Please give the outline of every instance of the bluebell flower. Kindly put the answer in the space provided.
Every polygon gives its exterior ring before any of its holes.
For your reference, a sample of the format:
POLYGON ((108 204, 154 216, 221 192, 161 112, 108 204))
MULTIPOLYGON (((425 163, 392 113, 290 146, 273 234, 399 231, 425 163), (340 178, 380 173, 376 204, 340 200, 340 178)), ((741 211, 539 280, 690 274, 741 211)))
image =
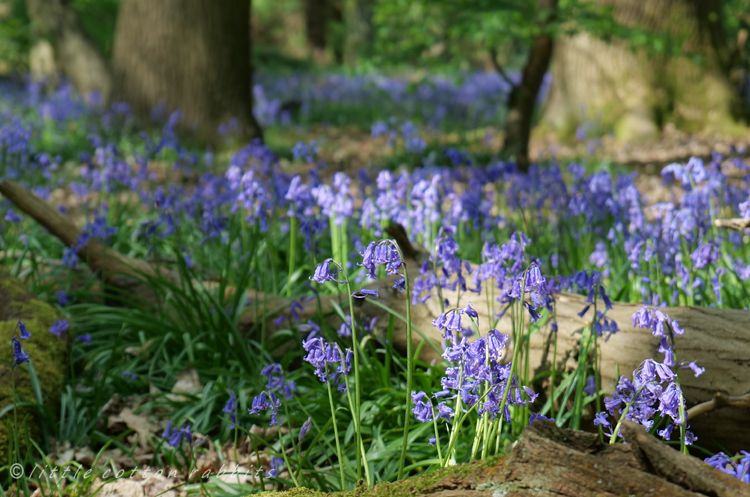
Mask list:
POLYGON ((12 209, 8 209, 4 219, 9 222, 15 224, 21 221, 22 221, 22 217, 16 214, 12 209))
POLYGON ((230 427, 234 428, 236 421, 236 398, 235 394, 232 390, 228 389, 230 397, 222 410, 223 413, 230 414, 230 427))
POLYGON ((59 337, 63 333, 69 329, 69 322, 66 320, 56 321, 49 329, 52 334, 59 337))
POLYGON ((64 307, 73 302, 73 298, 69 297, 65 291, 58 291, 56 294, 58 301, 59 305, 64 307))
POLYGON ((281 402, 273 392, 261 392, 261 394, 255 397, 252 402, 252 407, 248 409, 250 414, 259 414, 261 411, 270 410, 271 418, 270 426, 274 426, 279 423, 278 416, 278 410, 281 406, 281 402))
POLYGON ((192 444, 192 439, 191 426, 189 425, 184 428, 178 429, 172 427, 172 423, 170 420, 162 436, 163 438, 167 439, 170 446, 174 448, 179 448, 183 439, 184 439, 189 443, 187 444, 192 444))
POLYGON ((32 333, 28 331, 26 326, 25 325, 22 321, 18 321, 17 326, 20 330, 20 338, 23 340, 29 339, 32 335, 32 333))
POLYGON ((299 442, 302 442, 306 435, 308 433, 312 426, 312 420, 309 416, 308 418, 303 424, 300 430, 299 436, 298 438, 299 442))
POLYGON ((270 463, 272 468, 266 472, 266 477, 278 477, 280 473, 281 469, 284 465, 284 461, 283 458, 277 456, 273 456, 270 463))
POLYGON ((369 297, 378 297, 378 290, 376 289, 361 289, 352 293, 352 297, 360 299, 363 299, 369 297))
POLYGON ((14 337, 12 339, 13 344, 13 348, 12 357, 14 367, 19 365, 23 363, 29 362, 29 357, 27 352, 23 350, 20 341, 14 337))
POLYGON ((90 345, 91 343, 91 335, 89 334, 85 334, 83 335, 78 335, 76 338, 76 340, 80 341, 86 344, 86 345, 90 345))

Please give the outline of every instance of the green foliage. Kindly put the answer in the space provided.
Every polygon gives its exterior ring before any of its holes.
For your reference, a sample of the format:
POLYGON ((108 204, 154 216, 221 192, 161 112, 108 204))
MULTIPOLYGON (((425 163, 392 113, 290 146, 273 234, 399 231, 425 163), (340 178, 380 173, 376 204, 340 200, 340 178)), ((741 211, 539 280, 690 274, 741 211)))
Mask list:
POLYGON ((111 59, 114 44, 117 16, 119 8, 120 0, 74 0, 72 6, 84 31, 104 55, 106 59, 111 59))
POLYGON ((29 21, 25 6, 24 0, 10 0, 4 3, 0 3, 0 7, 5 9, 4 16, 0 12, 0 74, 12 71, 23 71, 28 68, 27 55, 30 45, 29 21))

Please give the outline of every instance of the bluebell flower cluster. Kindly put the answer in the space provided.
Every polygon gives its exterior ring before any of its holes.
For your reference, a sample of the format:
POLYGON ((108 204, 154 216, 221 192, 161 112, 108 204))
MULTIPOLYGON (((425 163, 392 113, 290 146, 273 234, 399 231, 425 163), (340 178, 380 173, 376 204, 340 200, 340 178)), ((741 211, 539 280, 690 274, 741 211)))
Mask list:
MULTIPOLYGON (((633 381, 624 376, 620 378, 614 392, 603 401, 610 416, 619 417, 641 424, 646 430, 650 430, 654 424, 657 415, 668 420, 667 426, 656 432, 663 438, 669 440, 675 427, 681 427, 686 420, 680 411, 685 409, 683 394, 679 384, 674 352, 673 337, 684 333, 677 323, 660 310, 643 307, 640 311, 633 314, 633 326, 651 330, 653 335, 661 338, 659 351, 664 354, 664 360, 660 362, 647 358, 633 373, 633 381)), ((606 429, 610 436, 621 437, 621 433, 613 433, 613 427, 606 414, 603 412, 596 415, 595 424, 606 429)), ((680 363, 679 367, 690 368, 697 377, 705 371, 692 362, 686 364, 680 363)), ((685 441, 687 445, 692 444, 697 439, 686 424, 685 441)))
POLYGON ((725 473, 735 477, 745 483, 750 484, 750 453, 746 451, 741 451, 735 458, 731 458, 723 452, 721 452, 704 460, 705 463, 725 473))
POLYGON ((274 363, 262 369, 261 374, 267 378, 266 388, 270 390, 274 390, 287 399, 291 399, 296 389, 296 383, 293 381, 285 379, 282 366, 278 363, 274 363))
POLYGON ((167 439, 170 446, 174 448, 179 448, 184 439, 190 446, 193 442, 193 436, 191 432, 191 425, 178 429, 172 427, 172 423, 170 420, 162 436, 163 438, 167 439))

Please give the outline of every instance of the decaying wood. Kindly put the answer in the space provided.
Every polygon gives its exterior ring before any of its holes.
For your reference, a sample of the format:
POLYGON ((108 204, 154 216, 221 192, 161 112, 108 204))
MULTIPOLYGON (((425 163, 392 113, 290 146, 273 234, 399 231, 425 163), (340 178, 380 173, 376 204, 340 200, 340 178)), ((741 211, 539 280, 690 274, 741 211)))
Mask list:
MULTIPOLYGON (((361 497, 425 495, 432 497, 496 496, 511 497, 609 497, 630 496, 653 497, 733 497, 748 496, 750 487, 737 479, 711 467, 695 457, 683 454, 661 443, 637 425, 626 421, 622 430, 629 444, 609 445, 600 441, 598 434, 560 429, 554 423, 538 420, 531 427, 527 427, 507 456, 494 462, 485 461, 457 467, 434 483, 425 485, 418 480, 424 476, 388 484, 383 484, 356 492, 361 497)), ((291 497, 298 494, 291 491, 274 495, 291 497)))
POLYGON ((714 225, 717 227, 725 228, 739 231, 743 231, 750 228, 750 219, 734 218, 736 219, 718 219, 714 220, 714 225))
MULTIPOLYGON (((718 394, 729 397, 737 397, 750 392, 750 315, 749 311, 690 307, 663 308, 687 333, 676 338, 677 358, 696 362, 707 371, 696 379, 689 369, 680 377, 689 407, 708 401, 718 394)), ((576 368, 581 334, 594 315, 593 306, 581 318, 578 314, 587 305, 583 296, 564 293, 556 296, 557 355, 553 358, 554 336, 547 326, 532 336, 530 343, 530 368, 533 376, 555 367, 557 371, 571 372, 576 368)), ((621 331, 599 342, 602 387, 611 391, 617 380, 616 371, 628 376, 646 358, 661 356, 656 352, 660 341, 647 330, 632 328, 631 317, 641 306, 634 304, 616 303, 606 316, 618 324, 621 331)), ((179 274, 142 261, 126 257, 96 241, 91 241, 77 253, 96 272, 100 272, 107 283, 153 302, 153 289, 142 277, 158 274, 178 283, 179 274)), ((750 448, 750 408, 712 410, 690 420, 702 446, 716 448, 718 443, 733 451, 750 448)), ((68 218, 16 183, 6 180, 0 183, 0 192, 71 248, 76 246, 82 231, 68 218)), ((392 288, 393 278, 383 278, 365 286, 379 290, 379 298, 355 301, 357 317, 377 317, 380 330, 385 328, 390 315, 384 306, 405 317, 405 296, 392 288)), ((441 333, 430 324, 441 312, 437 296, 433 295, 425 304, 415 306, 412 311, 415 346, 425 338, 432 346, 422 346, 421 358, 426 362, 440 361, 441 333)), ((249 289, 248 296, 252 303, 240 320, 240 326, 248 330, 265 309, 277 309, 271 318, 287 312, 292 300, 249 289)), ((480 329, 485 331, 490 321, 486 303, 492 300, 486 285, 479 294, 465 292, 459 297, 458 292, 444 291, 443 296, 453 305, 472 302, 479 315, 480 329)), ((390 231, 408 255, 407 269, 411 279, 416 278, 426 253, 410 246, 405 234, 396 229, 390 231)), ((320 297, 322 311, 331 314, 328 321, 336 330, 342 322, 333 312, 335 302, 347 310, 345 294, 320 297)), ((318 312, 317 299, 302 302, 301 319, 304 323, 318 312)), ((393 345, 405 350, 405 327, 397 318, 393 345)), ((507 315, 497 323, 497 330, 511 335, 511 321, 507 315)), ((268 319, 267 330, 290 327, 288 320, 276 326, 268 319)))

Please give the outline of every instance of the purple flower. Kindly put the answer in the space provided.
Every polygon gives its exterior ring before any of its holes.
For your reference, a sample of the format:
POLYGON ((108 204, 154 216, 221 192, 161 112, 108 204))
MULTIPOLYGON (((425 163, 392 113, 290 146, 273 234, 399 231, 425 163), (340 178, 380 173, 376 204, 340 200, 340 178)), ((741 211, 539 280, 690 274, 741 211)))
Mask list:
POLYGON ((86 344, 86 345, 90 345, 91 343, 91 336, 90 334, 86 334, 84 335, 80 335, 76 337, 76 340, 80 341, 86 344))
POLYGON ((4 219, 9 222, 15 224, 21 221, 22 221, 22 217, 16 214, 12 209, 8 209, 4 219))
POLYGON ((178 429, 173 429, 171 421, 169 421, 166 429, 162 436, 163 438, 167 439, 170 446, 174 448, 178 448, 182 442, 183 438, 190 444, 192 444, 192 439, 191 426, 189 425, 184 428, 178 429))
POLYGON ((27 329, 25 325, 22 321, 18 321, 17 326, 20 330, 20 338, 23 340, 29 339, 32 335, 27 329))
POLYGON ((376 268, 379 265, 384 265, 386 269, 386 274, 390 276, 398 275, 401 267, 403 266, 403 262, 395 245, 395 240, 381 240, 371 242, 360 255, 362 256, 362 263, 357 264, 366 269, 368 276, 372 279, 377 279, 376 268))
POLYGON ((64 307, 73 302, 73 298, 69 297, 65 291, 59 291, 55 294, 57 295, 59 305, 64 307))
POLYGON ((261 392, 261 394, 254 398, 252 402, 252 407, 248 409, 250 414, 258 414, 262 411, 269 410, 271 411, 271 419, 270 426, 274 426, 278 424, 278 410, 281 405, 281 401, 276 396, 273 392, 261 392))
POLYGON ((63 333, 69 329, 69 322, 66 320, 61 320, 56 322, 48 329, 52 334, 58 337, 60 337, 63 333))
POLYGON ((541 420, 549 421, 554 422, 555 420, 556 419, 552 418, 536 413, 531 413, 528 426, 532 426, 534 421, 538 419, 541 420))
POLYGON ((433 413, 432 410, 432 404, 425 392, 412 392, 412 398, 414 405, 412 412, 417 420, 424 423, 432 420, 433 413), (424 399, 428 399, 425 403, 424 399))
POLYGON ((361 289, 352 293, 352 297, 360 299, 363 299, 369 297, 378 297, 378 290, 376 289, 361 289))
POLYGON ((300 430, 299 436, 298 438, 299 442, 302 442, 306 435, 308 433, 312 426, 312 420, 309 416, 308 418, 303 424, 300 430))
POLYGON ((342 271, 339 265, 333 259, 329 258, 317 266, 313 276, 308 278, 311 280, 321 284, 331 281, 341 284, 347 283, 347 281, 340 281, 336 278, 342 271), (331 272, 331 264, 335 265, 340 269, 335 274, 331 272))
POLYGON ((277 456, 273 456, 270 463, 271 465, 271 469, 265 473, 267 477, 275 477, 279 476, 281 469, 284 464, 283 458, 277 456))
POLYGON ((602 412, 595 414, 594 425, 598 426, 607 427, 611 427, 611 425, 605 412, 602 412))
POLYGON ((23 350, 20 341, 14 337, 12 338, 13 346, 13 351, 11 356, 13 361, 13 367, 17 366, 23 363, 29 362, 29 357, 27 352, 23 350))
POLYGON ((236 398, 235 394, 232 390, 228 390, 230 397, 222 410, 223 413, 230 414, 230 425, 233 429, 236 422, 236 398))
POLYGON ((287 400, 293 398, 293 392, 296 391, 296 382, 288 380, 284 378, 282 365, 275 363, 262 369, 261 374, 267 377, 266 389, 275 390, 284 395, 287 400))

